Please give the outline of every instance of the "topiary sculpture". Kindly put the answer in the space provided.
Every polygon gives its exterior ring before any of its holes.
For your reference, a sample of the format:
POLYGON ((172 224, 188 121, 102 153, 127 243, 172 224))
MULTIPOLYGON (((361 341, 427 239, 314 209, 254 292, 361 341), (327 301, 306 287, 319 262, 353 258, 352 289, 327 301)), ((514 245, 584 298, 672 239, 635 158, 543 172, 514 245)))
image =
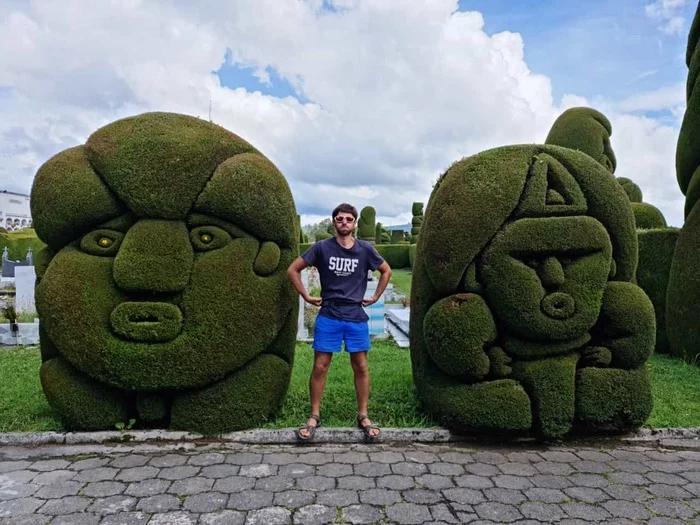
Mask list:
POLYGON ((686 60, 689 70, 687 82, 687 107, 681 126, 676 153, 676 165, 677 179, 681 190, 686 197, 685 208, 685 222, 678 236, 671 266, 667 294, 666 315, 667 331, 671 353, 684 358, 689 361, 697 362, 700 354, 700 272, 698 268, 700 256, 700 162, 700 90, 698 86, 698 74, 700 70, 700 5, 691 26, 687 47, 686 60))
POLYGON ((241 138, 216 125, 188 116, 166 113, 149 113, 113 122, 92 134, 84 145, 63 151, 49 160, 38 170, 30 197, 35 229, 48 248, 37 268, 36 305, 41 318, 41 381, 46 397, 69 429, 107 429, 134 418, 140 426, 159 426, 208 433, 236 430, 259 425, 272 416, 285 397, 290 378, 296 336, 298 299, 286 276, 286 269, 299 253, 295 205, 286 180, 271 162, 241 138))
POLYGON ((636 225, 637 229, 652 229, 665 228, 667 225, 665 218, 659 209, 648 203, 643 202, 643 197, 642 192, 638 185, 628 178, 624 177, 618 177, 617 180, 629 198, 635 218, 636 225))
POLYGON ((411 235, 410 240, 411 244, 416 244, 420 233, 420 228, 422 224, 423 218, 423 202, 414 202, 412 206, 412 224, 411 235))
POLYGON ((375 228, 376 212, 372 206, 366 206, 361 210, 359 220, 358 218, 357 238, 371 242, 375 242, 376 236, 376 226, 375 228))
POLYGON ((616 168, 616 158, 610 142, 610 137, 612 133, 612 127, 607 117, 597 110, 586 107, 575 107, 564 111, 555 121, 544 143, 559 146, 580 151, 588 155, 606 168, 609 172, 614 173, 616 168))
POLYGON ((423 222, 413 269, 410 330, 414 384, 425 407, 454 429, 490 432, 532 431, 547 438, 565 435, 576 426, 588 429, 619 429, 643 424, 652 409, 650 374, 646 362, 653 349, 655 333, 653 306, 642 290, 632 283, 637 263, 637 243, 630 203, 611 174, 584 154, 555 146, 513 146, 490 150, 453 164, 433 191, 423 222))

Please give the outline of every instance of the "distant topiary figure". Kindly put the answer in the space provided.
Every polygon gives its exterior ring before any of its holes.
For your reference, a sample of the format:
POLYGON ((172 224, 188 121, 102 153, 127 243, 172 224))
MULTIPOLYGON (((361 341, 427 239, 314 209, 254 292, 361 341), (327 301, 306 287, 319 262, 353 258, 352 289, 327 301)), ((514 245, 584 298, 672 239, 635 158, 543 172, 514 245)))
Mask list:
POLYGON ((381 237, 383 228, 382 229, 382 224, 379 222, 377 222, 375 228, 375 244, 380 244, 382 241, 381 237))
POLYGON ((637 263, 637 244, 631 208, 625 194, 608 171, 582 153, 554 146, 513 146, 490 150, 455 163, 434 189, 426 212, 414 261, 410 329, 414 381, 424 406, 454 429, 491 432, 532 431, 544 437, 562 436, 575 427, 597 430, 619 429, 641 425, 652 411, 650 375, 646 362, 655 344, 654 307, 641 289, 632 283, 637 263))
POLYGON ((630 179, 625 177, 617 177, 616 180, 622 187, 631 203, 639 203, 643 202, 643 195, 640 187, 630 179))
POLYGON ((545 141, 546 144, 559 146, 580 151, 591 157, 606 168, 609 172, 614 173, 616 168, 616 158, 610 142, 610 137, 612 133, 612 127, 607 117, 595 109, 584 107, 576 107, 564 111, 555 121, 545 141))
POLYGON ((414 202, 412 206, 412 224, 411 235, 410 240, 411 244, 416 244, 418 240, 423 219, 423 202, 414 202))
POLYGON ((697 362, 700 354, 700 275, 700 185, 700 92, 698 86, 698 73, 700 73, 700 5, 691 26, 687 45, 686 62, 689 69, 686 92, 687 98, 687 107, 681 126, 676 153, 676 175, 681 190, 686 197, 685 208, 685 222, 679 234, 671 266, 667 294, 666 326, 671 353, 684 358, 689 361, 697 362))
POLYGON ((36 305, 41 318, 42 386, 49 402, 70 429, 114 429, 115 424, 134 418, 139 426, 158 426, 212 433, 258 426, 272 416, 285 397, 292 369, 297 323, 297 298, 286 276, 286 269, 298 254, 298 223, 293 199, 286 180, 274 165, 243 139, 214 124, 188 116, 166 113, 149 113, 113 122, 92 134, 84 145, 63 151, 46 162, 37 173, 31 194, 31 207, 37 234, 49 247, 37 268, 36 305))
POLYGON ((376 210, 371 206, 366 206, 361 210, 359 220, 358 218, 357 237, 362 240, 365 240, 369 242, 375 242, 376 234, 375 224, 376 216, 376 210))
POLYGON ((391 230, 391 243, 394 244, 398 244, 404 242, 405 238, 405 234, 403 230, 391 230))
POLYGON ((637 229, 652 229, 665 228, 667 225, 665 218, 659 209, 648 203, 644 203, 642 192, 639 186, 630 179, 625 177, 618 177, 617 180, 629 198, 635 218, 636 225, 637 229))

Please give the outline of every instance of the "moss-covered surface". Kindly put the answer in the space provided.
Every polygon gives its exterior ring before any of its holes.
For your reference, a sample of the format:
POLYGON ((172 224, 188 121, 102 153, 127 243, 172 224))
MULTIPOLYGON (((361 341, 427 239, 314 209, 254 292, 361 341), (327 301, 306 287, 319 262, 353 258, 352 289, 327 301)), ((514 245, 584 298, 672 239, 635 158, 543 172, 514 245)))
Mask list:
POLYGON ((654 307, 656 322, 656 341, 655 352, 664 354, 669 353, 669 344, 666 329, 666 299, 670 270, 676 243, 680 230, 676 228, 662 228, 664 229, 638 230, 639 260, 636 276, 637 283, 644 291, 651 301, 654 307))
MULTIPOLYGON (((578 424, 601 430, 640 425, 652 406, 629 401, 641 385, 637 379, 653 349, 655 336, 654 308, 642 290, 632 283, 637 268, 637 242, 633 212, 628 197, 608 169, 581 152, 554 146, 513 146, 490 150, 453 164, 433 190, 422 224, 413 267, 410 331, 414 381, 423 406, 453 429, 496 433, 522 431, 549 438, 568 434, 578 424), (580 374, 593 367, 621 377, 615 399, 597 415, 589 412, 590 397, 596 396, 594 374, 580 374)), ((639 399, 650 398, 649 389, 639 393, 639 399)))
POLYGON ((616 167, 616 158, 610 143, 610 137, 612 133, 612 127, 607 117, 595 109, 584 107, 575 107, 564 111, 555 121, 546 139, 544 144, 556 145, 580 151, 590 156, 609 171, 614 174, 616 167))
POLYGON ((640 203, 643 201, 643 194, 640 187, 634 182, 630 179, 625 177, 617 177, 617 181, 622 187, 631 202, 635 202, 640 203))
POLYGON ((631 205, 634 213, 636 225, 638 229, 646 229, 665 228, 667 225, 665 218, 659 209, 649 203, 639 202, 632 202, 631 205))
POLYGON ((298 221, 289 186, 274 165, 239 137, 213 124, 183 115, 152 113, 117 121, 93 133, 86 145, 60 153, 41 167, 36 177, 31 200, 37 233, 53 249, 43 259, 36 291, 36 306, 42 320, 43 386, 49 402, 72 428, 112 428, 127 415, 144 424, 166 421, 174 427, 211 433, 259 425, 272 415, 283 400, 292 364, 298 302, 285 271, 298 254, 298 221), (99 416, 86 413, 96 410, 95 402, 104 407, 99 416), (249 395, 261 387, 267 389, 267 395, 249 395), (224 404, 215 392, 229 396, 224 404))
POLYGON ((359 220, 358 218, 357 238, 371 242, 375 242, 376 236, 376 229, 375 225, 376 217, 376 210, 371 206, 366 206, 361 210, 359 220))

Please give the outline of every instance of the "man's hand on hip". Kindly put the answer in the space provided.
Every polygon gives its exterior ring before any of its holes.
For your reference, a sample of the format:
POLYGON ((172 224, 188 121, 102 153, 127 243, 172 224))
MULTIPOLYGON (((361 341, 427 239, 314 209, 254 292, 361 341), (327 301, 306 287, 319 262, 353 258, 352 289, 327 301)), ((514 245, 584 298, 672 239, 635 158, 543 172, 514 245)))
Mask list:
POLYGON ((379 298, 374 296, 372 297, 363 299, 362 304, 364 307, 369 306, 377 302, 379 298))
POLYGON ((317 297, 307 296, 303 298, 306 302, 312 305, 321 307, 322 302, 322 297, 317 297))

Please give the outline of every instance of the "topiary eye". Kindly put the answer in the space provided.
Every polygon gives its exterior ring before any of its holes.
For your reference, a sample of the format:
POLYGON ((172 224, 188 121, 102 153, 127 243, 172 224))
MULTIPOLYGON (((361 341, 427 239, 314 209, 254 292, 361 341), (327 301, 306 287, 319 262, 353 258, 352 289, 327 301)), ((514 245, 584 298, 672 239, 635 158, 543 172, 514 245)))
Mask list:
POLYGON ((202 226, 191 229, 190 237, 193 247, 198 251, 208 251, 220 248, 231 242, 232 238, 230 234, 224 230, 215 226, 202 226))
POLYGON ((124 234, 115 230, 99 229, 86 234, 80 241, 80 249, 87 254, 99 256, 115 256, 119 249, 124 234))

